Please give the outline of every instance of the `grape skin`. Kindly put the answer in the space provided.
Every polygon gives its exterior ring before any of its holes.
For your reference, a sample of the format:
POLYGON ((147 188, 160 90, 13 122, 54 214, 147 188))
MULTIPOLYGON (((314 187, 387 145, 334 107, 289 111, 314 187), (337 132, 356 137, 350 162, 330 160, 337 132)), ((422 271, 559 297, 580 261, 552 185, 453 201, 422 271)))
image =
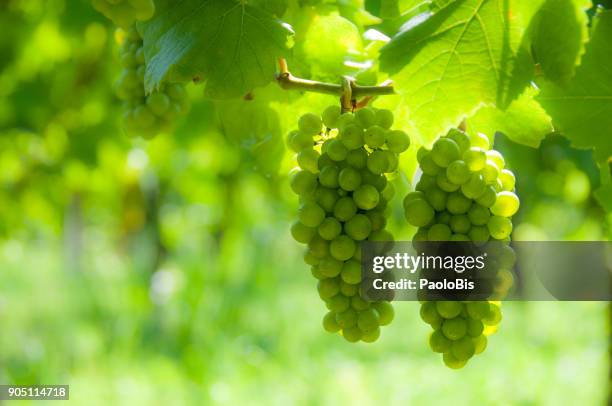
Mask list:
MULTIPOLYGON (((396 171, 399 163, 398 155, 410 147, 410 138, 402 131, 390 130, 394 118, 390 111, 365 108, 353 113, 341 113, 337 106, 330 106, 324 110, 321 116, 309 113, 299 118, 297 129, 288 134, 287 143, 295 152, 300 169, 291 176, 291 188, 300 198, 301 204, 298 210, 298 221, 291 226, 291 233, 295 240, 308 246, 304 259, 311 267, 311 273, 319 281, 317 289, 328 310, 323 319, 323 328, 330 333, 339 333, 349 342, 363 341, 369 344, 380 337, 380 327, 391 323, 394 317, 393 306, 387 301, 368 302, 361 298, 359 291, 361 280, 361 251, 359 242, 366 240, 389 241, 394 238, 385 230, 387 214, 384 209, 395 193, 393 185, 388 183, 386 174, 396 171)), ((421 198, 404 204, 410 207, 414 203, 421 208, 420 214, 433 218, 435 212, 419 194, 421 198)))

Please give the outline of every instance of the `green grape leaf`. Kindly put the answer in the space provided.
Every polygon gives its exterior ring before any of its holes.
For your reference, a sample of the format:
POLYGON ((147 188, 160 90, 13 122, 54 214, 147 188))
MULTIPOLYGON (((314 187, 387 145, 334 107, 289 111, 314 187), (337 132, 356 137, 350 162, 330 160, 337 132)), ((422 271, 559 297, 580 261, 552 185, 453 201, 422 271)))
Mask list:
POLYGON ((539 2, 512 2, 508 0, 458 0, 453 2, 435 2, 445 6, 434 13, 430 12, 420 15, 408 23, 406 29, 391 40, 381 51, 381 69, 392 74, 399 92, 422 139, 428 142, 458 123, 462 117, 469 116, 484 104, 497 103, 500 107, 509 105, 508 93, 513 93, 512 98, 518 97, 528 82, 529 77, 521 74, 525 70, 516 67, 516 51, 523 33, 539 2))
POLYGON ((566 87, 548 83, 544 85, 538 99, 547 112, 552 117, 553 122, 572 143, 577 148, 595 148, 596 160, 603 161, 612 155, 612 40, 612 11, 603 11, 595 18, 593 32, 585 53, 574 77, 566 87))
POLYGON ((575 72, 575 66, 584 50, 584 45, 588 37, 588 31, 587 27, 588 19, 584 9, 591 4, 582 0, 547 0, 535 15, 529 28, 529 37, 530 45, 529 50, 534 62, 540 64, 542 72, 548 80, 562 84, 567 84, 575 72))
POLYGON ((273 80, 277 58, 286 55, 292 34, 290 27, 276 19, 266 11, 237 0, 186 0, 179 2, 168 0, 156 1, 157 11, 155 18, 138 25, 144 40, 147 68, 145 76, 145 88, 149 93, 165 80, 199 77, 205 80, 206 94, 212 98, 228 98, 243 95, 255 87, 262 86, 273 80))
POLYGON ((312 77, 337 80, 338 76, 346 74, 345 58, 349 55, 360 55, 363 51, 363 43, 358 28, 349 20, 335 13, 316 17, 307 28, 304 39, 296 48, 297 57, 309 63, 312 77))
POLYGON ((551 119, 537 101, 532 98, 538 93, 535 88, 529 86, 521 96, 512 102, 508 108, 504 111, 492 106, 485 106, 480 109, 471 117, 467 121, 467 131, 472 134, 480 132, 485 134, 490 137, 494 135, 498 131, 503 133, 514 142, 532 147, 537 148, 544 137, 554 131, 553 130, 551 119))

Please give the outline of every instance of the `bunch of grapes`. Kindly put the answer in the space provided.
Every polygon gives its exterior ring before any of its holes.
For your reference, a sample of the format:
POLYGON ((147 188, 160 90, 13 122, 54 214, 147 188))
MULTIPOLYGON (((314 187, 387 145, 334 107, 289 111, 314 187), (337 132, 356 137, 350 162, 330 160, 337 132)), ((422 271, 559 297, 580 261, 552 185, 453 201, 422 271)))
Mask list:
POLYGON ((186 113, 189 107, 189 103, 186 91, 182 83, 163 84, 149 95, 145 94, 144 85, 145 63, 143 48, 143 41, 134 26, 126 32, 126 36, 121 49, 121 63, 123 67, 122 73, 116 84, 118 97, 124 101, 124 125, 127 131, 132 135, 150 138, 161 132, 169 129, 175 117, 186 113))
MULTIPOLYGON (((498 151, 490 150, 488 138, 481 134, 471 137, 454 128, 445 136, 438 139, 430 150, 420 149, 417 156, 422 174, 415 191, 408 194, 404 200, 405 215, 409 223, 419 228, 412 241, 471 241, 478 245, 484 245, 489 241, 498 248, 494 265, 501 276, 495 288, 498 294, 508 288, 508 274, 514 263, 514 251, 508 246, 513 228, 511 218, 519 209, 519 199, 514 192, 515 178, 512 172, 505 168, 504 158, 498 151)), ((463 367, 473 355, 485 350, 487 343, 486 335, 495 331, 502 318, 499 301, 422 301, 420 314, 423 320, 434 328, 428 343, 434 352, 442 353, 445 365, 455 369, 463 367)))
POLYGON ((311 266, 312 275, 318 280, 318 293, 329 311, 323 319, 323 328, 332 333, 340 332, 348 342, 374 342, 380 335, 380 327, 389 324, 395 315, 392 306, 388 301, 368 302, 360 296, 361 268, 361 241, 392 241, 393 237, 385 228, 387 216, 385 209, 395 193, 385 174, 397 171, 399 154, 409 148, 410 140, 404 131, 390 130, 394 116, 389 110, 368 108, 359 109, 355 114, 341 112, 337 106, 329 106, 321 116, 309 113, 299 118, 298 130, 289 133, 288 144, 297 154, 297 161, 301 169, 293 174, 290 187, 299 197, 300 203, 298 219, 290 229, 295 240, 308 246, 303 259, 311 266))
POLYGON ((134 20, 144 21, 152 18, 155 12, 155 5, 153 0, 92 0, 93 7, 98 11, 114 22, 117 26, 126 28, 132 25, 136 21, 134 20))

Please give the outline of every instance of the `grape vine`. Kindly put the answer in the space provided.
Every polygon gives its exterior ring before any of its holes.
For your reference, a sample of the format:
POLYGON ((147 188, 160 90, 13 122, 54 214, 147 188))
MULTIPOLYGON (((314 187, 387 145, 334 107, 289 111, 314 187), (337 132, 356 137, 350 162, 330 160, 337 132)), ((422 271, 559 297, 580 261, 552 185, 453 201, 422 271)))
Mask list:
MULTIPOLYGON (((481 134, 471 137, 459 130, 453 129, 444 137, 439 138, 430 150, 421 147, 417 156, 422 174, 415 191, 408 194, 403 201, 406 217, 409 223, 419 228, 412 241, 472 241, 479 245, 489 241, 501 241, 502 248, 496 264, 500 272, 511 269, 514 262, 513 250, 508 246, 512 229, 511 218, 519 209, 519 200, 515 193, 515 178, 512 172, 505 168, 504 158, 498 151, 490 150, 488 138, 481 134)), ((490 301, 422 301, 420 313, 422 319, 434 329, 429 339, 429 345, 434 352, 442 353, 444 364, 453 369, 462 368, 473 355, 481 353, 487 346, 487 336, 496 331, 502 317, 500 302, 490 301)), ((507 289, 505 278, 501 280, 498 289, 507 289)))
POLYGON ((290 187, 299 196, 300 202, 297 220, 290 229, 295 240, 308 246, 303 260, 311 266, 312 275, 318 280, 318 292, 329 311, 323 319, 323 328, 332 333, 340 332, 348 342, 375 342, 380 334, 380 327, 389 324, 394 316, 393 306, 387 301, 367 302, 359 294, 361 278, 361 250, 358 242, 365 240, 390 241, 394 238, 385 228, 387 217, 385 209, 395 192, 392 184, 387 181, 386 174, 397 171, 400 154, 410 146, 410 139, 403 131, 391 130, 393 115, 389 110, 368 108, 342 114, 339 106, 329 106, 321 116, 309 113, 299 119, 298 130, 289 133, 288 144, 297 154, 297 161, 301 169, 293 174, 290 187))

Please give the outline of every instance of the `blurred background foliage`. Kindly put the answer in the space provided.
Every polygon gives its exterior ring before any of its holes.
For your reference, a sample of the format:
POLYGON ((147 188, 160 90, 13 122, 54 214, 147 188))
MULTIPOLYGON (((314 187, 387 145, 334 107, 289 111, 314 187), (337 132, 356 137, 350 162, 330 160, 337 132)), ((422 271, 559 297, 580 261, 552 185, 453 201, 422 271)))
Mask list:
MULTIPOLYGON (((374 345, 351 345, 323 331, 319 322, 324 310, 299 248, 287 233, 297 205, 285 179, 294 162, 283 142, 283 134, 294 127, 297 115, 335 102, 327 96, 290 94, 271 85, 240 100, 213 102, 204 99, 198 85, 188 85, 193 105, 190 115, 170 134, 163 134, 151 141, 127 138, 120 127, 121 111, 112 86, 118 74, 115 29, 84 0, 9 0, 0 2, 0 156, 0 382, 16 384, 71 384, 71 399, 78 404, 357 404, 375 403, 545 405, 606 403, 608 391, 608 338, 607 309, 605 303, 506 303, 500 332, 491 337, 488 351, 460 372, 448 370, 426 346, 427 326, 420 322, 416 303, 398 303, 396 320, 374 345)), ((522 207, 516 218, 515 238, 523 240, 609 240, 612 218, 599 206, 592 192, 600 186, 600 174, 590 151, 572 149, 561 135, 549 135, 538 149, 519 146, 498 133, 495 143, 516 175, 522 207)), ((376 52, 377 40, 363 44, 360 34, 368 20, 338 6, 328 16, 292 21, 322 34, 305 41, 291 64, 300 75, 322 79, 358 71, 367 65, 368 52, 376 52), (352 33, 332 46, 345 48, 319 53, 320 39, 334 35, 333 30, 352 33), (354 61, 335 61, 336 54, 353 52, 354 61)), ((409 239, 414 231, 404 222, 401 205, 396 198, 391 224, 397 239, 409 239)), ((401 195, 407 191, 415 169, 412 146, 395 184, 401 195)), ((376 74, 366 68, 361 81, 376 83, 376 74)))

